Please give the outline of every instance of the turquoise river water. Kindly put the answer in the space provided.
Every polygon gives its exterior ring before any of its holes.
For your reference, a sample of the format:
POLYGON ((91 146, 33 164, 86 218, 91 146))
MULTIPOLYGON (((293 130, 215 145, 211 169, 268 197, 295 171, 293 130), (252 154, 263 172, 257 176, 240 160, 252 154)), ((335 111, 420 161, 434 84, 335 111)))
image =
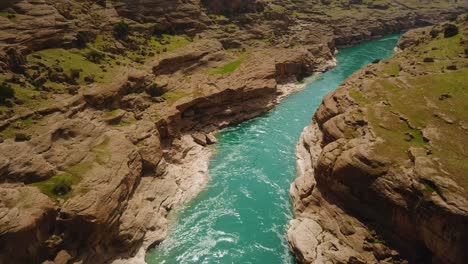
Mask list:
POLYGON ((350 48, 341 49, 337 56, 338 64, 336 68, 320 75, 303 90, 288 97, 272 111, 252 120, 226 129, 218 134, 219 143, 215 146, 216 150, 209 167, 210 182, 204 191, 175 215, 170 234, 168 238, 147 254, 146 261, 150 264, 208 263, 237 264, 260 263, 258 264, 295 263, 294 259, 289 250, 286 235, 289 220, 293 217, 292 207, 289 195, 289 187, 295 177, 295 148, 301 132, 310 122, 313 114, 321 102, 323 96, 334 89, 349 76, 360 68, 376 59, 384 59, 392 55, 399 35, 392 35, 383 38, 363 43, 350 48))

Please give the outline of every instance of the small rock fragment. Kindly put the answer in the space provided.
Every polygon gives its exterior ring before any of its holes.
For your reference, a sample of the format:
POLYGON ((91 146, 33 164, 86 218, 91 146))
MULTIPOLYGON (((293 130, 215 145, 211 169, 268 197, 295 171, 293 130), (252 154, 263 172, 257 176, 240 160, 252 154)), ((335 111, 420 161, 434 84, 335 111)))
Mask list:
POLYGON ((204 134, 200 133, 196 133, 192 135, 193 140, 194 138, 195 143, 196 143, 200 145, 205 146, 207 145, 207 138, 204 134))
POLYGON ((454 36, 458 34, 459 32, 459 30, 457 26, 453 24, 449 24, 445 26, 444 31, 444 38, 449 38, 454 36))
POLYGON ((216 144, 218 142, 216 138, 213 134, 210 133, 206 135, 206 140, 207 144, 211 145, 212 144, 216 144))

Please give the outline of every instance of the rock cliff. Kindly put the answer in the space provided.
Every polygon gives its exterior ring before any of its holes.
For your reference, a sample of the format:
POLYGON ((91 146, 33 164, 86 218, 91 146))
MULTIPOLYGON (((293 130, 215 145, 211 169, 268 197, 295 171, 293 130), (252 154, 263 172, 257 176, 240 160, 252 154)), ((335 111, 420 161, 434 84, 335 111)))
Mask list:
POLYGON ((217 1, 176 1, 154 0, 138 1, 10 0, 0 2, 0 193, 0 262, 31 263, 66 263, 70 261, 86 263, 107 263, 119 258, 125 259, 162 240, 166 235, 168 213, 193 197, 206 183, 206 161, 210 152, 202 146, 216 142, 212 133, 218 129, 251 118, 271 109, 288 90, 281 89, 283 84, 294 82, 311 73, 323 71, 333 66, 333 56, 336 45, 348 44, 456 15, 466 10, 466 4, 447 1, 427 4, 419 1, 407 5, 391 1, 387 8, 393 12, 381 12, 382 7, 356 1, 345 4, 341 1, 217 1), (379 12, 378 22, 370 15, 379 12), (355 21, 356 13, 363 15, 355 21))
POLYGON ((339 261, 343 263, 446 263, 461 264, 467 261, 465 246, 468 240, 468 208, 466 175, 466 125, 467 117, 462 109, 466 98, 466 78, 468 71, 466 60, 468 25, 464 16, 457 21, 407 32, 399 43, 400 52, 391 59, 367 66, 348 79, 335 91, 325 97, 310 126, 305 129, 298 147, 298 178, 290 188, 296 214, 289 231, 290 244, 302 263, 323 263, 327 261, 339 261))

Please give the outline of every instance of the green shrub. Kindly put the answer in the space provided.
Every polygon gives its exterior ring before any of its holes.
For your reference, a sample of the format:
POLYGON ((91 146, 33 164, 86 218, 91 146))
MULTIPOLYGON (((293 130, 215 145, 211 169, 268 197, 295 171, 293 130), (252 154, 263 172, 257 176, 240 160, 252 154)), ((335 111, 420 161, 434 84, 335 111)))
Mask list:
POLYGON ((70 192, 72 188, 71 187, 70 183, 64 180, 60 180, 53 186, 52 191, 55 195, 61 196, 66 194, 70 192))
POLYGON ((5 103, 6 99, 14 98, 15 94, 15 92, 11 85, 5 82, 4 82, 0 84, 0 102, 1 104, 5 103))
POLYGON ((86 58, 90 61, 94 63, 98 64, 105 58, 105 54, 102 53, 98 51, 92 50, 86 54, 86 58))
POLYGON ((122 21, 120 22, 114 26, 114 35, 116 38, 124 40, 127 39, 129 32, 129 26, 126 22, 122 21))
POLYGON ((70 77, 72 80, 76 80, 80 78, 81 72, 83 70, 79 69, 76 69, 72 68, 74 69, 70 69, 70 77))
POLYGON ((148 86, 147 92, 150 96, 155 97, 157 97, 163 95, 165 92, 162 88, 157 86, 156 84, 152 84, 149 88, 148 86))

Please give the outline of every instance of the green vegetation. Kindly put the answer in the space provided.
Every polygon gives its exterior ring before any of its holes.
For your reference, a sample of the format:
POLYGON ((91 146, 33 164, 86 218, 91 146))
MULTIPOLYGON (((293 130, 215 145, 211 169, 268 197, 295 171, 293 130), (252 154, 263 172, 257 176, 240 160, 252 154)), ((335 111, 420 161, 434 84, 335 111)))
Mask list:
POLYGON ((3 99, 0 99, 0 111, 5 111, 14 110, 15 113, 21 114, 32 111, 30 109, 36 109, 42 107, 46 105, 50 102, 47 95, 43 94, 30 84, 22 85, 6 81, 8 78, 4 75, 0 74, 0 93, 3 93, 3 99), (14 97, 10 97, 13 91, 14 97), (18 104, 14 102, 21 102, 18 104))
POLYGON ((286 12, 286 8, 282 6, 274 4, 270 4, 269 7, 273 12, 280 13, 284 13, 286 12))
POLYGON ((219 23, 221 23, 229 21, 229 20, 225 15, 211 14, 210 16, 209 14, 210 19, 211 19, 219 23))
POLYGON ((33 186, 39 188, 42 192, 50 197, 57 199, 60 198, 65 200, 71 197, 77 190, 73 189, 78 183, 82 181, 84 176, 91 170, 96 163, 102 165, 109 161, 111 157, 111 152, 107 149, 110 142, 110 137, 105 137, 102 143, 94 147, 91 151, 94 155, 94 160, 83 161, 75 165, 68 168, 62 173, 52 177, 47 180, 31 184, 33 186))
POLYGON ((181 99, 189 95, 189 93, 182 91, 170 91, 166 93, 161 96, 170 104, 172 104, 181 99))
POLYGON ((123 110, 118 108, 111 111, 107 112, 104 113, 103 117, 107 119, 113 118, 118 116, 119 114, 123 112, 123 110))
POLYGON ((349 92, 349 93, 353 100, 354 99, 357 103, 362 104, 368 104, 369 102, 369 100, 365 97, 363 93, 354 89, 349 92))
POLYGON ((16 22, 18 17, 18 15, 13 13, 5 12, 0 12, 0 17, 3 17, 8 19, 12 22, 16 22))
MULTIPOLYGON (((462 32, 452 37, 446 38, 441 34, 434 38, 407 49, 385 63, 380 63, 376 76, 371 79, 359 90, 352 88, 349 94, 357 103, 366 106, 366 117, 375 134, 384 141, 376 145, 374 150, 377 155, 389 157, 399 166, 409 160, 408 151, 411 147, 424 148, 430 150, 431 156, 440 163, 441 175, 447 174, 462 187, 468 188, 468 177, 465 176, 468 169, 466 150, 468 139, 468 133, 463 127, 468 125, 468 69, 465 63, 463 43, 461 39, 468 34, 468 28, 464 26, 459 26, 462 32), (435 63, 423 63, 423 57, 435 57, 435 63), (452 69, 446 70, 448 65, 453 65, 452 69), (405 74, 399 73, 405 69, 405 74)), ((433 192, 429 185, 428 192, 433 192)))
POLYGON ((157 36, 153 36, 149 37, 141 34, 135 34, 129 37, 129 41, 136 44, 135 49, 125 51, 125 57, 130 59, 135 62, 143 63, 146 59, 174 51, 187 45, 193 41, 182 35, 169 35, 165 34, 157 36))
POLYGON ((101 63, 101 62, 105 57, 105 55, 101 52, 94 50, 92 50, 86 54, 86 58, 90 61, 97 64, 101 63))
POLYGON ((70 68, 70 78, 75 81, 80 78, 80 77, 82 70, 83 69, 76 69, 72 68, 71 70, 70 68))
POLYGON ((428 194, 432 194, 432 193, 436 192, 436 191, 433 185, 428 183, 429 182, 423 182, 424 188, 428 194))
POLYGON ((14 98, 15 96, 15 92, 11 85, 5 82, 4 82, 0 84, 0 104, 5 104, 6 100, 9 99, 14 98))
POLYGON ((128 37, 130 29, 129 25, 124 21, 120 21, 119 23, 114 26, 114 35, 117 39, 126 40, 128 37))
POLYGON ((163 89, 156 84, 154 83, 148 88, 147 92, 150 96, 154 97, 158 97, 163 95, 165 93, 164 89, 163 89))
POLYGON ((1 132, 1 136, 4 138, 14 138, 16 134, 17 133, 26 131, 38 121, 35 120, 31 117, 25 119, 14 122, 1 132))
MULTIPOLYGON (((106 82, 110 81, 111 71, 104 71, 102 67, 98 64, 90 61, 87 57, 92 51, 84 49, 81 50, 77 49, 64 50, 66 49, 57 48, 59 49, 50 49, 39 51, 28 56, 28 61, 39 65, 44 64, 48 67, 52 67, 57 66, 64 70, 62 71, 69 74, 70 78, 75 80, 77 84, 86 84, 85 79, 86 76, 95 75, 97 82, 106 82)), ((46 73, 47 69, 43 67, 39 69, 41 73, 46 73)))
POLYGON ((73 186, 79 183, 82 179, 85 173, 92 169, 93 163, 91 162, 83 162, 78 164, 67 169, 66 172, 57 175, 45 181, 35 183, 31 184, 31 185, 39 188, 42 192, 50 197, 57 199, 58 198, 66 199, 70 198, 73 192, 73 186))
POLYGON ((231 73, 238 69, 242 62, 242 60, 235 60, 235 61, 228 63, 225 65, 219 68, 215 69, 210 72, 210 74, 214 75, 215 74, 224 74, 231 73))
POLYGON ((94 147, 92 151, 95 155, 96 159, 95 159, 97 163, 102 165, 109 161, 111 157, 111 153, 109 152, 108 147, 110 142, 110 138, 109 137, 105 137, 104 141, 100 144, 98 146, 94 147))
POLYGON ((390 76, 398 76, 401 70, 401 66, 396 62, 391 62, 387 64, 384 69, 384 73, 390 76))

